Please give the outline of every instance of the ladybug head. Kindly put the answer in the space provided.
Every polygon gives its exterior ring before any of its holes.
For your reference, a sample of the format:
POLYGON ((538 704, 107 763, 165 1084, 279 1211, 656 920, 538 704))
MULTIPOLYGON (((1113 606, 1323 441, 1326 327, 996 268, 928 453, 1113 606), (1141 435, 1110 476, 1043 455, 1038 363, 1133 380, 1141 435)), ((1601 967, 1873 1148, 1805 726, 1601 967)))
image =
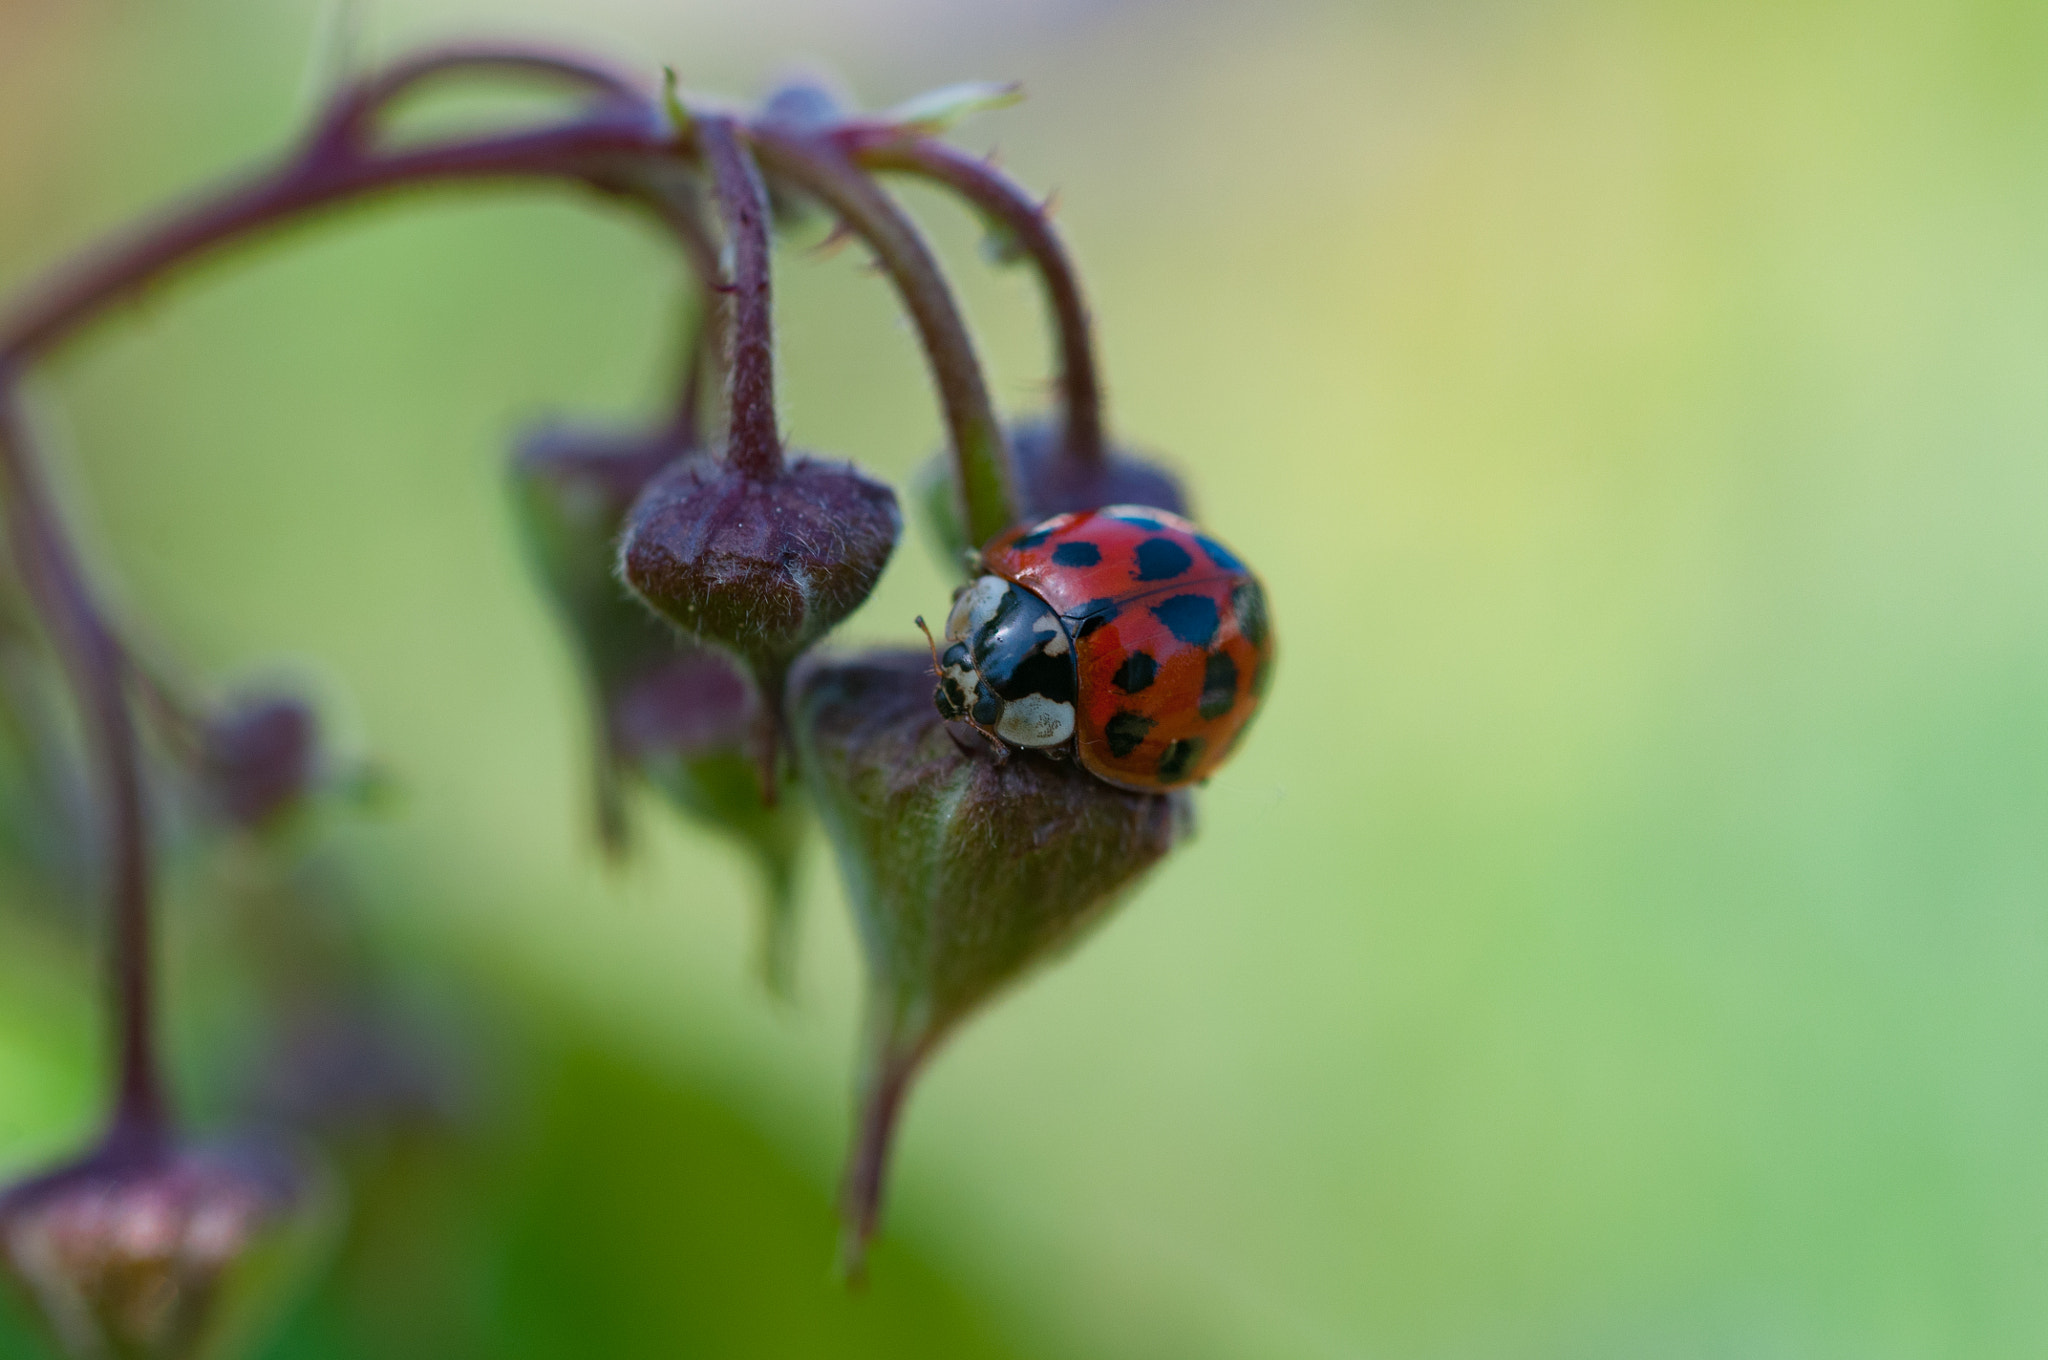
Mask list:
POLYGON ((1030 590, 993 575, 984 575, 958 593, 942 639, 931 642, 938 683, 933 699, 938 712, 949 721, 966 721, 988 737, 1011 746, 1042 748, 1063 745, 1073 736, 1077 685, 1072 648, 1066 629, 1050 606, 1030 590))

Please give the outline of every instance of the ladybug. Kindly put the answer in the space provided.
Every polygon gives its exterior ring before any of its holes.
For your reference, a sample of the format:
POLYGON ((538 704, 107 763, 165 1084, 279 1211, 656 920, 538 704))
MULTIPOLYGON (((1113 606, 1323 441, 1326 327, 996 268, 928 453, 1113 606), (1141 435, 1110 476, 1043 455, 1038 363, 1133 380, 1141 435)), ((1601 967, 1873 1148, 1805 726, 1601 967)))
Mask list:
POLYGON ((1228 549, 1179 516, 1149 507, 1119 505, 1086 512, 1061 514, 1004 532, 980 553, 980 576, 957 592, 942 642, 931 642, 938 684, 934 702, 943 718, 967 722, 995 743, 1001 757, 1014 747, 1073 755, 1094 775, 1121 788, 1156 793, 1204 780, 1226 759, 1257 709, 1270 675, 1273 647, 1263 589, 1248 568, 1228 549))

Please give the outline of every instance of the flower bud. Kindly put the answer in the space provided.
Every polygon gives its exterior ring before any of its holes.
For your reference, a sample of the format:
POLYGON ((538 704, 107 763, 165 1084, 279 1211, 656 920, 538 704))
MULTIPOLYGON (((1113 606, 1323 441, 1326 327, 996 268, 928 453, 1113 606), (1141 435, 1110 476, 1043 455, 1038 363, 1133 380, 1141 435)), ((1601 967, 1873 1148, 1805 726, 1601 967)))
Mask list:
MULTIPOLYGON (((892 552, 902 524, 893 491, 847 465, 797 456, 771 476, 761 477, 728 462, 695 459, 670 466, 649 484, 629 515, 620 553, 622 575, 640 596, 685 631, 741 656, 751 668, 765 702, 763 716, 772 731, 778 730, 784 678, 792 661, 866 600, 892 552)), ((764 775, 772 774, 773 746, 764 753, 764 775)))
POLYGON ((617 579, 617 541, 627 513, 654 475, 681 459, 709 463, 709 456, 670 433, 625 437, 554 427, 529 438, 514 464, 521 516, 537 567, 577 645, 592 703, 600 835, 612 852, 622 854, 628 841, 621 786, 630 778, 650 784, 683 812, 733 837, 758 864, 765 890, 761 952, 762 970, 773 989, 786 991, 792 966, 796 871, 805 828, 801 807, 764 805, 749 754, 762 707, 754 688, 726 655, 683 640, 617 579))
POLYGON ((264 1142, 217 1147, 155 1148, 119 1154, 104 1152, 0 1194, 0 1264, 27 1293, 67 1354, 85 1360, 225 1360, 256 1339, 309 1271, 331 1233, 335 1197, 328 1177, 304 1156, 264 1142))
POLYGON ((855 1270, 874 1227, 891 1130, 898 1106, 923 1059, 962 1018, 1028 967, 1074 941, 1191 829, 1191 801, 1183 795, 1141 795, 1115 789, 1072 764, 1024 752, 1000 761, 969 728, 944 723, 933 708, 931 662, 922 652, 882 652, 808 667, 793 684, 793 719, 806 779, 840 861, 865 953, 869 982, 868 1074, 846 1186, 847 1262, 855 1270))
POLYGON ((234 827, 256 833, 277 826, 303 805, 317 783, 319 746, 317 718, 306 701, 287 694, 253 694, 237 700, 205 719, 200 733, 199 768, 206 797, 214 813, 234 827))
POLYGON ((629 768, 688 814, 733 836, 755 860, 765 891, 757 963, 769 990, 787 996, 794 982, 797 876, 807 828, 801 799, 784 796, 771 806, 763 802, 747 743, 758 724, 756 691, 722 653, 685 646, 668 664, 645 673, 615 696, 610 709, 610 740, 629 768))
MULTIPOLYGON (((1099 459, 1075 457, 1065 445, 1064 428, 1057 420, 1037 418, 1012 426, 1008 434, 1021 522, 1032 522, 1056 514, 1097 509, 1114 504, 1147 505, 1186 515, 1188 502, 1178 478, 1154 462, 1112 445, 1099 459)), ((968 542, 958 509, 950 456, 942 454, 927 464, 917 478, 916 495, 949 569, 956 568, 963 554, 984 545, 968 542)))
POLYGON ((658 623, 621 588, 616 575, 616 542, 626 514, 643 488, 662 469, 678 459, 704 455, 671 431, 621 434, 553 424, 534 432, 519 447, 512 467, 518 516, 538 572, 582 647, 584 660, 604 683, 614 682, 674 653, 672 632, 658 623))

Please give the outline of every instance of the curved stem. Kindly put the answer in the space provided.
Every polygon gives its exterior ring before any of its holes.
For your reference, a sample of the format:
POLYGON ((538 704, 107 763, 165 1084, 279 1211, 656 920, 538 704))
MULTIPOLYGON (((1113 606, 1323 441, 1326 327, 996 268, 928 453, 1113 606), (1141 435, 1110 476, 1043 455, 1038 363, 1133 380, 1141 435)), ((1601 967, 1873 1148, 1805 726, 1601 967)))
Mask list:
POLYGON ((704 392, 707 370, 710 366, 714 319, 718 313, 713 289, 698 289, 687 310, 682 327, 682 355, 671 427, 682 445, 693 449, 704 447, 704 392))
POLYGON ((694 136, 712 172, 732 260, 727 459, 734 466, 757 480, 770 480, 782 472, 782 454, 775 405, 768 199, 756 165, 741 143, 730 117, 699 117, 694 136))
POLYGON ((433 81, 450 75, 491 74, 529 77, 592 93, 609 102, 633 105, 645 104, 648 94, 627 75, 597 63, 545 49, 516 45, 478 45, 432 49, 414 54, 361 81, 340 95, 319 123, 311 140, 316 147, 356 146, 375 118, 400 98, 433 81))
POLYGON ((1014 522, 1018 512, 1009 454, 965 323, 932 253, 905 214, 832 144, 789 129, 764 124, 753 126, 748 133, 762 166, 824 202, 867 242, 891 276, 924 344, 948 423, 966 526, 975 544, 986 542, 1014 522))
POLYGON ((908 173, 951 188, 1008 232, 1033 262, 1052 313, 1058 337, 1061 393, 1066 417, 1065 453, 1080 460, 1097 461, 1104 456, 1102 397, 1094 351, 1090 316, 1073 263, 1046 210, 1021 186, 987 162, 934 139, 921 136, 892 136, 879 140, 863 128, 853 128, 842 139, 850 155, 867 168, 908 173))
POLYGON ((28 588, 50 630, 75 693, 99 775, 104 812, 112 1012, 114 1016, 115 1089, 106 1142, 110 1150, 152 1146, 164 1133, 167 1113, 155 1047, 150 859, 143 805, 139 745, 125 687, 126 659, 87 585, 42 481, 11 370, 0 364, 0 491, 4 491, 10 537, 28 588))
POLYGON ((81 263, 0 324, 0 360, 18 364, 43 355, 107 307, 138 294, 169 271, 226 244, 275 228, 324 206, 407 187, 463 181, 546 179, 580 181, 617 192, 631 192, 620 163, 671 152, 641 119, 602 118, 541 130, 394 153, 370 159, 328 157, 290 165, 222 192, 172 219, 81 263))
MULTIPOLYGON (((167 1137, 168 1113, 156 1052, 150 855, 138 736, 128 690, 131 667, 123 646, 91 591, 43 479, 15 386, 20 372, 110 306, 135 295, 172 270, 229 242, 258 234, 334 202, 430 183, 516 179, 563 179, 646 201, 670 224, 700 269, 714 261, 694 212, 663 176, 678 150, 654 106, 644 103, 556 126, 364 157, 344 137, 317 136, 300 157, 216 196, 76 266, 0 324, 0 493, 20 570, 63 662, 97 768, 104 813, 116 1086, 105 1144, 107 1156, 148 1152, 167 1137)), ((386 95, 460 62, 447 58, 417 62, 362 88, 386 95)), ((368 111, 379 101, 359 93, 340 107, 368 111)), ((322 125, 330 132, 347 121, 339 114, 322 125)))

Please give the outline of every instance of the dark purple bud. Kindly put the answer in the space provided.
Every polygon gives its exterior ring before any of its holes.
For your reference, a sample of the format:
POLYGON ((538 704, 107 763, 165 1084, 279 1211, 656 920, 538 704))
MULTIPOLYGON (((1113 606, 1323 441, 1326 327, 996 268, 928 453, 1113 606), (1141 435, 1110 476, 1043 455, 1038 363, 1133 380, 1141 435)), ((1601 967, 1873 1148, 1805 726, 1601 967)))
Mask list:
MULTIPOLYGON (((1186 516, 1188 500, 1178 478, 1155 462, 1123 448, 1112 446, 1099 457, 1080 457, 1068 449, 1062 423, 1040 417, 1011 427, 1008 433, 1022 522, 1029 522, 1060 513, 1084 511, 1116 504, 1150 505, 1186 516)), ((949 568, 956 567, 963 553, 984 545, 969 543, 960 520, 949 455, 942 455, 925 466, 917 480, 917 497, 949 568)))
POLYGON ((846 1184, 846 1263, 855 1271, 875 1226, 891 1132, 901 1100, 922 1062, 958 1022, 1029 967, 1069 944, 1105 912, 1192 827, 1189 798, 1120 792, 1067 761, 1021 752, 999 762, 972 729, 944 723, 934 710, 931 660, 922 652, 885 652, 807 667, 793 683, 793 719, 807 785, 839 858, 864 947, 870 990, 867 1074, 846 1184))
POLYGON ((801 808, 764 807, 750 752, 765 721, 755 687, 728 655, 684 640, 618 579, 618 541, 627 513, 653 476, 683 459, 717 466, 672 432, 626 437, 556 427, 529 438, 514 468, 523 525, 537 567, 575 641, 591 701, 600 833, 613 853, 624 853, 627 837, 623 787, 632 779, 643 780, 686 814, 734 838, 758 865, 765 889, 761 953, 770 987, 786 991, 792 966, 795 874, 805 826, 801 808))
POLYGON ((635 673, 674 654, 673 632, 659 624, 620 585, 616 575, 617 541, 628 510, 655 475, 679 459, 707 456, 671 430, 625 433, 551 424, 531 434, 518 448, 512 468, 518 510, 527 545, 540 574, 595 669, 606 678, 635 673))
POLYGON ((684 813, 732 835, 755 861, 765 888, 757 967, 766 986, 777 995, 788 996, 794 986, 797 875, 808 826, 801 799, 785 795, 772 806, 763 802, 748 743, 759 725, 757 691, 721 652, 689 647, 665 666, 646 674, 615 697, 611 708, 612 740, 628 766, 684 813))
POLYGON ((332 1236, 336 1202, 328 1176, 304 1156, 268 1142, 212 1147, 161 1147, 119 1155, 103 1153, 31 1181, 0 1196, 0 1263, 36 1305, 41 1317, 67 1353, 82 1360, 195 1360, 243 1353, 275 1318, 332 1236))
POLYGON ((288 695, 250 695, 236 700, 206 719, 201 732, 199 758, 206 797, 217 815, 235 827, 258 832, 275 826, 304 805, 319 780, 319 727, 313 710, 304 700, 288 695))
POLYGON ((746 660, 766 701, 763 715, 769 727, 764 775, 770 774, 784 678, 792 661, 866 600, 892 552, 902 526, 894 492, 845 464, 797 456, 765 479, 724 461, 691 460, 668 468, 649 485, 630 515, 620 552, 621 573, 640 596, 684 631, 746 660))

